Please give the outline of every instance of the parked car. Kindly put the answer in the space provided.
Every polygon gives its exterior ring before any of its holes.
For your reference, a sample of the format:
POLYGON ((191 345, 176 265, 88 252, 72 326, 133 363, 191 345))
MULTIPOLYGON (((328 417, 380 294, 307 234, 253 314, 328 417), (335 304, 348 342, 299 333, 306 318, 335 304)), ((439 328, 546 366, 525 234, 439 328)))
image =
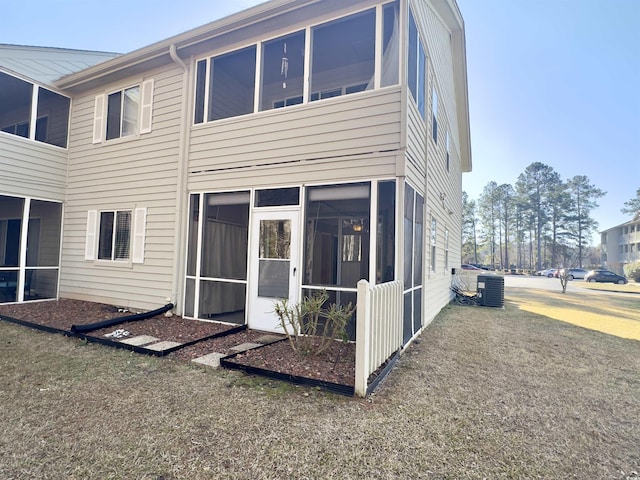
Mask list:
POLYGON ((617 274, 613 272, 606 270, 593 270, 588 272, 585 276, 585 282, 599 282, 606 283, 625 284, 629 281, 623 276, 617 274))
POLYGON ((472 270, 476 271, 483 270, 471 264, 462 264, 461 267, 464 270, 472 270))
POLYGON ((538 275, 548 277, 548 278, 552 278, 557 270, 558 269, 546 269, 537 273, 538 275))
POLYGON ((572 269, 568 269, 568 271, 567 276, 568 280, 579 279, 584 279, 588 272, 587 270, 580 268, 570 268, 572 269))

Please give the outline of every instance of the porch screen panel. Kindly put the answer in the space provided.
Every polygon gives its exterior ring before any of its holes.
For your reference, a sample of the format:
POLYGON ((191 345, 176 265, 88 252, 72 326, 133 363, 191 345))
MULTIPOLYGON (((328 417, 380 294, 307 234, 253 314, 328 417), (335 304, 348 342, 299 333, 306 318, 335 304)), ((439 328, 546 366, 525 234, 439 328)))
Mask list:
POLYGON ((62 211, 62 204, 58 203, 38 200, 32 200, 30 204, 29 221, 27 236, 27 267, 25 271, 25 300, 46 299, 57 297, 61 233, 62 211))
MULTIPOLYGON (((187 272, 195 266, 198 244, 195 240, 200 222, 202 230, 200 250, 201 259, 195 274, 200 277, 198 299, 195 290, 195 279, 187 279, 186 295, 192 295, 194 300, 187 298, 185 309, 195 310, 198 305, 198 318, 215 320, 230 323, 245 324, 248 235, 250 196, 247 191, 241 192, 205 194, 203 212, 199 212, 199 195, 191 195, 191 219, 187 272)), ((192 310, 191 315, 196 316, 192 310)))
POLYGON ((312 44, 311 101, 373 89, 373 79, 375 68, 375 26, 376 20, 375 9, 372 9, 312 28, 312 44))
POLYGON ((381 86, 383 87, 397 84, 399 80, 399 67, 398 69, 399 59, 399 2, 395 2, 384 6, 383 11, 383 39, 382 78, 381 86))
POLYGON ((305 38, 305 31, 295 33, 264 43, 262 61, 261 110, 267 110, 299 104, 303 103, 304 64, 305 38))
POLYGON ((308 285, 343 287, 356 289, 359 279, 369 280, 370 224, 370 183, 364 183, 318 187, 308 188, 305 229, 304 268, 304 283, 308 285))
POLYGON ((202 219, 203 225, 201 276, 222 279, 247 280, 248 229, 249 219, 249 192, 239 192, 230 194, 206 194, 205 199, 205 214, 202 219))
POLYGON ((395 198, 396 189, 394 180, 385 182, 379 182, 378 195, 378 226, 377 253, 376 257, 377 265, 377 276, 376 283, 382 283, 395 280, 395 208, 396 203, 395 198))
MULTIPOLYGON (((0 267, 18 267, 19 263, 21 248, 20 243, 22 224, 22 220, 24 205, 24 199, 20 198, 4 196, 0 196, 0 267)), ((4 273, 0 271, 0 277, 4 273)))
POLYGON ((17 135, 22 137, 29 138, 30 128, 32 97, 33 85, 10 75, 0 72, 0 130, 6 133, 17 135))
POLYGON ((35 136, 36 140, 44 142, 61 147, 66 148, 67 144, 70 104, 70 99, 41 87, 40 86, 38 93, 37 119, 35 136))
POLYGON ((238 51, 212 58, 210 64, 210 86, 208 116, 209 121, 237 116, 254 112, 254 102, 256 59, 256 47, 252 46, 238 51))

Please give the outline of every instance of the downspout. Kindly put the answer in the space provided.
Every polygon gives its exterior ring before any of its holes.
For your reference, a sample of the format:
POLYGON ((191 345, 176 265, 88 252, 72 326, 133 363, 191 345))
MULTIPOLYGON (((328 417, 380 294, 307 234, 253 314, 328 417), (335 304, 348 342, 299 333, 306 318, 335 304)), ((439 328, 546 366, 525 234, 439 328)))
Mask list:
POLYGON ((180 288, 181 280, 184 276, 184 248, 185 244, 184 235, 186 228, 184 209, 187 186, 187 179, 186 170, 187 166, 188 128, 188 115, 190 75, 189 69, 178 55, 175 44, 171 44, 169 48, 169 57, 183 70, 183 77, 181 97, 182 99, 180 115, 179 147, 178 154, 176 184, 176 203, 174 229, 174 259, 171 298, 167 300, 174 304, 178 314, 183 314, 183 289, 180 288))

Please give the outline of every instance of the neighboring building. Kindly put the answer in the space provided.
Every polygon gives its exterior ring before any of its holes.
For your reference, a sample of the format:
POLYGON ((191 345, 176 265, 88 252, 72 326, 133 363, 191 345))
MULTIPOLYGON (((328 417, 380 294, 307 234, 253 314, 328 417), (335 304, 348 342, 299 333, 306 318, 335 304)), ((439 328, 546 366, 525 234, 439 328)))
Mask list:
POLYGON ((624 265, 636 261, 640 260, 640 212, 637 212, 631 220, 624 223, 601 232, 601 257, 602 267, 624 276, 624 265))
MULTIPOLYGON (((461 228, 461 174, 471 170, 464 24, 455 0, 323 0, 275 0, 135 51, 71 73, 24 93, 24 111, 5 120, 6 97, 0 101, 0 218, 0 254, 5 254, 0 274, 16 285, 13 301, 61 297, 103 302, 147 310, 171 301, 184 317, 217 320, 264 330, 277 330, 272 301, 285 296, 294 302, 316 289, 327 289, 333 302, 356 302, 356 282, 363 277, 373 284, 404 279, 404 342, 411 340, 450 299, 451 268, 460 266, 461 228), (43 94, 37 105, 50 105, 46 137, 40 138, 42 111, 27 99, 43 94), (59 121, 53 112, 61 107, 59 121), (27 132, 21 124, 31 121, 27 132)), ((0 71, 6 82, 34 82, 0 61, 0 71)))

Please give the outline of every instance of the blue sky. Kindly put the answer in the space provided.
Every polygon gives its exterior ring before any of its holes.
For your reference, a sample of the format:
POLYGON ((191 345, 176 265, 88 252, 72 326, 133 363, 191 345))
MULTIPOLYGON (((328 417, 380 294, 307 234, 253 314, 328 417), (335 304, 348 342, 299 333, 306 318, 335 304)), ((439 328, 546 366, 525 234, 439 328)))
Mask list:
MULTIPOLYGON (((463 177, 463 188, 475 199, 489 181, 515 184, 518 175, 532 162, 539 161, 552 166, 565 180, 575 175, 585 175, 598 187, 608 192, 593 215, 603 230, 630 219, 619 212, 624 202, 634 197, 640 185, 640 0, 457 0, 466 24, 467 53, 473 163, 473 172, 463 177)), ((253 0, 129 0, 32 0, 4 2, 0 19, 0 43, 11 43, 121 52, 126 53, 262 2, 253 0)))

